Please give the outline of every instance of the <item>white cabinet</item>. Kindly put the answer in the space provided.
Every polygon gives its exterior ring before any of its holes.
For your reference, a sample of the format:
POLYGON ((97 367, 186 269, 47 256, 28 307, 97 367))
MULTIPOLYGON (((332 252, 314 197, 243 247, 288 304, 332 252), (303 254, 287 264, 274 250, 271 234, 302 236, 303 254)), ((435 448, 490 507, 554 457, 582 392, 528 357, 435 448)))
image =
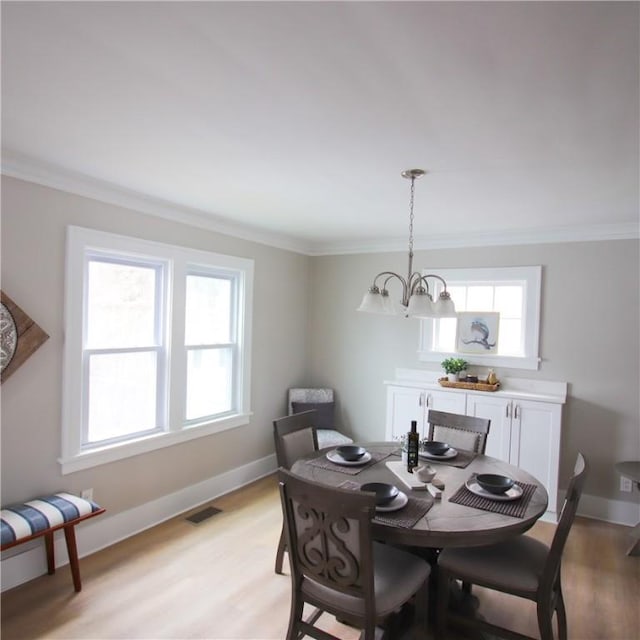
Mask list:
POLYGON ((427 436, 427 410, 432 409, 491 419, 491 424, 485 454, 507 461, 532 474, 544 484, 549 494, 548 513, 555 514, 557 507, 558 475, 561 433, 562 404, 566 401, 566 383, 524 380, 503 380, 501 390, 496 392, 481 392, 458 389, 442 390, 434 381, 397 380, 387 384, 386 438, 390 440, 398 438, 409 430, 411 421, 416 419, 421 439, 427 436))
POLYGON ((387 403, 386 440, 394 440, 410 431, 411 421, 415 420, 418 424, 418 432, 421 439, 427 437, 427 415, 429 409, 439 410, 454 413, 465 413, 465 396, 451 391, 443 391, 436 389, 427 390, 423 388, 408 386, 392 386, 387 387, 387 403))
POLYGON ((491 419, 490 433, 487 441, 486 454, 509 462, 532 474, 544 484, 549 493, 549 511, 555 512, 557 507, 557 496, 561 417, 561 404, 513 398, 498 397, 494 394, 484 394, 467 393, 466 415, 491 419))
POLYGON ((466 415, 482 418, 489 418, 491 422, 486 447, 486 454, 510 462, 511 452, 511 430, 512 400, 501 397, 497 397, 492 393, 485 392, 484 394, 467 394, 466 415))

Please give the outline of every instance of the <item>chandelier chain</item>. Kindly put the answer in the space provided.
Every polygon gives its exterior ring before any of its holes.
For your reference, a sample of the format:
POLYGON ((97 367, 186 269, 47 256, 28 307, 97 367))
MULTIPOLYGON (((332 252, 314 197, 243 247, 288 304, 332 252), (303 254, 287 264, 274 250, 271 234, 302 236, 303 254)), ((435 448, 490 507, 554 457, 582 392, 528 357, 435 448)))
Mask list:
POLYGON ((414 212, 414 200, 415 182, 415 178, 413 175, 411 178, 410 201, 410 209, 409 232, 409 252, 411 256, 413 253, 413 234, 414 212))

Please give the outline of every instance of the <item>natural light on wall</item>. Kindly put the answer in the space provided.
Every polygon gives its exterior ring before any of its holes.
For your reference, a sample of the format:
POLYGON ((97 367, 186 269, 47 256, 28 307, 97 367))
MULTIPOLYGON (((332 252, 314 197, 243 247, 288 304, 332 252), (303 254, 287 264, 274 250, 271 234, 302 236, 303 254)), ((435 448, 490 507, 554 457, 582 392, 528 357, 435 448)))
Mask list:
POLYGON ((497 350, 495 354, 487 355, 459 350, 457 336, 459 321, 454 318, 423 320, 419 356, 422 361, 439 361, 451 355, 462 355, 472 364, 530 369, 537 369, 539 365, 538 343, 541 273, 541 266, 519 267, 438 270, 448 282, 448 289, 459 313, 470 312, 484 313, 499 312, 499 326, 497 350))

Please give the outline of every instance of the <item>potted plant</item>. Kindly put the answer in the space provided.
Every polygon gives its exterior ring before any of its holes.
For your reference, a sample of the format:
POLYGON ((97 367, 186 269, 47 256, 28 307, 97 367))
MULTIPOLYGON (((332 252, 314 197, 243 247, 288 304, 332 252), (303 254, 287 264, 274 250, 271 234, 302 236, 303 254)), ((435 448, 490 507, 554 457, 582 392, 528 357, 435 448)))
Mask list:
POLYGON ((442 361, 441 365, 447 375, 449 381, 454 382, 458 380, 460 372, 466 370, 468 362, 462 358, 452 357, 453 358, 448 358, 442 361))

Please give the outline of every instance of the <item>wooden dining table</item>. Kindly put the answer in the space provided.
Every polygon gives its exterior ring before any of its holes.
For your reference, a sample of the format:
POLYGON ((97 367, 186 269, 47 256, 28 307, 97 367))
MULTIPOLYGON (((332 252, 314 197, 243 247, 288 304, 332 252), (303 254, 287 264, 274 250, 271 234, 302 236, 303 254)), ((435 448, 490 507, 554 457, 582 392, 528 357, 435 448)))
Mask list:
POLYGON ((400 461, 402 457, 398 443, 362 443, 373 458, 368 464, 346 466, 331 464, 325 456, 332 449, 325 449, 302 458, 294 463, 292 472, 302 477, 330 486, 358 489, 360 485, 371 482, 393 483, 414 502, 432 502, 425 514, 410 526, 399 526, 387 520, 373 519, 373 534, 376 540, 416 547, 434 548, 478 546, 502 541, 525 532, 545 513, 549 496, 542 483, 529 473, 511 464, 489 456, 462 451, 454 458, 440 461, 421 459, 420 464, 429 463, 436 471, 436 480, 445 484, 440 499, 434 501, 429 491, 408 488, 386 463, 400 461), (472 475, 481 473, 501 474, 513 478, 517 484, 528 487, 527 502, 522 514, 517 516, 504 514, 450 501, 459 492, 464 492, 463 486, 472 475))

